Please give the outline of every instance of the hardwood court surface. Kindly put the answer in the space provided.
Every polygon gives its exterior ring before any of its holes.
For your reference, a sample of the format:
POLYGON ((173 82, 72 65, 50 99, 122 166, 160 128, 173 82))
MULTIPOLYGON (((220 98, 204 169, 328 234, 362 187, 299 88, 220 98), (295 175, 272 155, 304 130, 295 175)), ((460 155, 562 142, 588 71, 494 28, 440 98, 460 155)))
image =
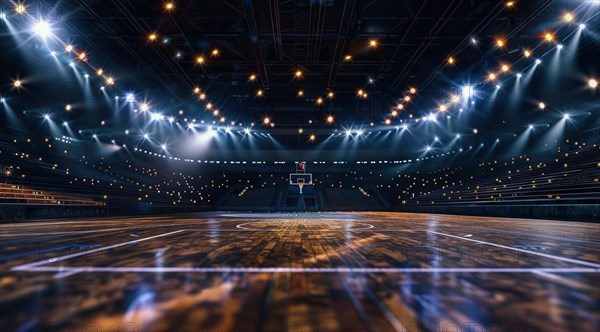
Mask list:
POLYGON ((590 223, 403 213, 317 213, 311 214, 206 213, 184 215, 31 222, 0 225, 0 331, 444 331, 600 331, 600 224, 590 223))

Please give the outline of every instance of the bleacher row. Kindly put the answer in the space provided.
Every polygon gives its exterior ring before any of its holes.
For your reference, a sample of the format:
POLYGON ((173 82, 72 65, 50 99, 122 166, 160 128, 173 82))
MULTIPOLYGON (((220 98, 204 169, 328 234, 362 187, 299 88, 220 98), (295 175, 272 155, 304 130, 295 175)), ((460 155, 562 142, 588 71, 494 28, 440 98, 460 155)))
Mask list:
POLYGON ((90 197, 69 195, 45 191, 29 188, 24 186, 4 183, 0 183, 0 203, 15 204, 46 205, 73 205, 96 206, 105 206, 106 202, 97 201, 90 197))

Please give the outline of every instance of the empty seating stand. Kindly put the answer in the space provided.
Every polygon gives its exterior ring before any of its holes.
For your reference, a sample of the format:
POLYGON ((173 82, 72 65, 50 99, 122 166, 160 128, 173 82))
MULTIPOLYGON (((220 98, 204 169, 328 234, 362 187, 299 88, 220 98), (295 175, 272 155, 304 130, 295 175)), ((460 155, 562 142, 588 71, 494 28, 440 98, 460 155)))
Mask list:
POLYGON ((71 205, 94 206, 105 206, 104 202, 97 201, 89 197, 79 196, 75 196, 30 188, 22 185, 4 183, 0 183, 0 204, 16 204, 39 205, 71 205))

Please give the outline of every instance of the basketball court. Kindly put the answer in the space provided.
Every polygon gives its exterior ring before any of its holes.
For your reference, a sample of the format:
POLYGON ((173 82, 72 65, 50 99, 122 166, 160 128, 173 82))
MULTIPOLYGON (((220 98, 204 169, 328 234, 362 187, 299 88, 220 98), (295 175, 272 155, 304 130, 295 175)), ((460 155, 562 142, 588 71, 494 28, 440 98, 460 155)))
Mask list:
POLYGON ((139 331, 164 330, 191 331, 502 331, 593 331, 599 328, 600 272, 600 252, 599 225, 590 223, 403 213, 245 213, 212 212, 186 215, 33 222, 1 225, 2 271, 1 325, 11 330, 139 331))

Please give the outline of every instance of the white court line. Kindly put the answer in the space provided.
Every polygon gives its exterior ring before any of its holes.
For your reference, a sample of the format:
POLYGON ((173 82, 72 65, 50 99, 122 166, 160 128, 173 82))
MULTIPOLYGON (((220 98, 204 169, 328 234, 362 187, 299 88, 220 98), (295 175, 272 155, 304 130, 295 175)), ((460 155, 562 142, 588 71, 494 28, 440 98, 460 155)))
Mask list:
POLYGON ((37 267, 27 267, 19 269, 20 271, 41 272, 61 272, 65 273, 71 270, 79 272, 138 273, 536 273, 540 272, 551 273, 600 273, 600 269, 588 268, 348 268, 344 267, 336 268, 307 268, 277 267, 106 267, 80 266, 76 267, 52 266, 39 266, 37 267))
POLYGON ((171 232, 140 239, 126 242, 104 247, 89 250, 65 255, 51 258, 32 263, 25 264, 17 266, 11 268, 11 271, 22 271, 27 270, 34 267, 51 263, 62 261, 76 257, 82 256, 115 248, 145 241, 174 234, 179 233, 186 230, 179 230, 171 232))
POLYGON ((426 232, 442 235, 450 237, 478 243, 506 249, 512 250, 534 255, 566 262, 587 266, 595 268, 600 270, 600 264, 568 258, 547 254, 537 252, 498 244, 463 237, 444 233, 426 230, 426 232))

